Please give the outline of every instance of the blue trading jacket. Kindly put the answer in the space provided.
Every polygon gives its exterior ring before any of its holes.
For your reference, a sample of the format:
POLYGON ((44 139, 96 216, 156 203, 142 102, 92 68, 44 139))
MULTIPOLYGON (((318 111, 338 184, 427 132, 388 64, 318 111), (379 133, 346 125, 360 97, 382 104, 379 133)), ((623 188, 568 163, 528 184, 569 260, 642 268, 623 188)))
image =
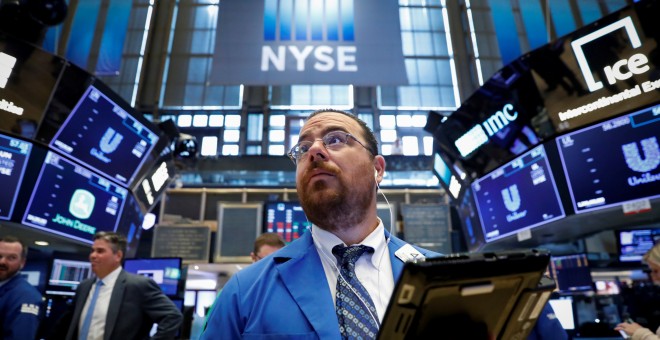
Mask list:
POLYGON ((0 338, 4 340, 9 340, 18 339, 23 340, 35 338, 39 327, 40 317, 40 309, 42 305, 42 297, 38 290, 31 285, 20 275, 16 275, 5 284, 0 287, 0 338))

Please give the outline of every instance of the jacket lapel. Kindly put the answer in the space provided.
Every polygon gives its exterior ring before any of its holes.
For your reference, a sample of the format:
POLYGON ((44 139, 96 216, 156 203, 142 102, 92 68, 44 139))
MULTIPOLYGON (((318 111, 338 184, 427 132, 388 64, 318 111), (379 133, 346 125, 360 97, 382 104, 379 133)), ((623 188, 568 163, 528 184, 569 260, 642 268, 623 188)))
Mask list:
POLYGON ((111 296, 106 318, 104 337, 105 340, 109 340, 115 326, 118 316, 125 289, 127 273, 122 269, 115 283, 111 296))
POLYGON ((329 292, 327 280, 319 278, 325 278, 322 264, 315 247, 310 233, 306 232, 299 240, 282 249, 274 260, 278 263, 276 267, 287 289, 321 339, 333 339, 340 338, 332 297, 329 292), (322 296, 319 302, 319 295, 322 296))

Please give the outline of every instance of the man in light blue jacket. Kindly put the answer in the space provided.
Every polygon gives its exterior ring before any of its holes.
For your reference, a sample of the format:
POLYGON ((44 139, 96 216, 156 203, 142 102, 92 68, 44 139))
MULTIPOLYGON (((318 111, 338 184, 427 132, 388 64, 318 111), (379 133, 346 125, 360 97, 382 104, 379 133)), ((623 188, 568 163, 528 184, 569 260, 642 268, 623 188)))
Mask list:
POLYGON ((296 165, 297 194, 307 217, 314 225, 301 238, 273 254, 235 274, 225 286, 210 317, 202 339, 276 338, 297 339, 333 339, 352 338, 355 334, 346 320, 356 320, 350 310, 340 309, 340 305, 354 293, 363 317, 357 328, 368 327, 366 338, 373 338, 383 317, 396 282, 406 261, 439 255, 410 245, 390 234, 377 216, 376 209, 378 184, 382 179, 385 169, 385 159, 378 154, 377 140, 365 123, 350 113, 329 109, 312 112, 301 131, 298 144, 293 147, 289 155, 296 165), (351 249, 350 246, 363 247, 364 251, 352 264, 354 271, 347 275, 338 249, 351 249))

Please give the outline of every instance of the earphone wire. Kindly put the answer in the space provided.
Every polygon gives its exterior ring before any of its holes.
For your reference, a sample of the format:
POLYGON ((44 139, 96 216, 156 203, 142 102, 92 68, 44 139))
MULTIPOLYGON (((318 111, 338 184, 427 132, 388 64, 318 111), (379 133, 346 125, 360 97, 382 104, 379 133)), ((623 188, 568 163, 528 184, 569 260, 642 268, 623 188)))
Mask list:
MULTIPOLYGON (((373 314, 368 305, 361 296, 356 291, 353 287, 343 276, 335 261, 327 254, 325 252, 322 247, 318 247, 321 253, 337 272, 338 278, 344 281, 348 287, 358 298, 366 308, 370 316, 374 321, 379 329, 380 327, 380 320, 373 314)), ((394 230, 393 214, 390 202, 380 188, 377 178, 375 180, 377 189, 381 194, 386 202, 390 213, 390 232, 385 243, 385 248, 381 253, 378 263, 377 269, 378 273, 377 278, 377 286, 380 286, 380 267, 384 254, 388 252, 388 248, 387 247, 392 237, 394 230)), ((305 217, 308 222, 312 238, 314 239, 312 224, 309 220, 305 214, 305 217)), ((378 293, 378 298, 380 303, 382 304, 381 291, 379 288, 378 293)))

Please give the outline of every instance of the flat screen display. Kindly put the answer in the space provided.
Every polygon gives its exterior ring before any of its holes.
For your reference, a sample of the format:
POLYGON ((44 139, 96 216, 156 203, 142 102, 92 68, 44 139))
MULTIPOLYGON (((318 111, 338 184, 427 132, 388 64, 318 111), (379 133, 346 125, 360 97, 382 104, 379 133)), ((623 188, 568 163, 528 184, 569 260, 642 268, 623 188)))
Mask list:
POLYGON ((34 138, 60 74, 65 63, 64 59, 46 52, 32 45, 10 37, 3 33, 0 37, 0 130, 9 131, 19 136, 27 138, 34 138))
POLYGON ((660 105, 600 123, 562 136, 557 139, 558 148, 568 184, 573 206, 576 213, 580 213, 615 206, 627 202, 642 199, 660 197, 660 105))
POLYGON ((16 198, 23 178, 28 158, 32 149, 32 143, 1 134, 0 135, 0 183, 2 183, 2 189, 3 193, 0 197, 0 220, 6 220, 10 219, 16 202, 16 198))
POLYGON ((563 329, 567 330, 571 330, 575 329, 575 320, 573 310, 573 300, 571 296, 564 296, 559 298, 551 299, 547 302, 551 305, 555 315, 559 321, 563 329))
POLYGON ((93 235, 99 231, 116 231, 116 227, 124 205, 128 190, 105 178, 52 152, 48 152, 45 159, 22 220, 23 224, 90 244, 93 243, 93 235))
POLYGON ((54 137, 50 144, 51 147, 60 151, 125 186, 129 184, 158 139, 158 135, 140 122, 118 104, 94 86, 89 86, 80 100, 54 137))
POLYGON ((181 258, 151 258, 147 259, 126 259, 124 265, 124 269, 131 273, 148 277, 154 280, 161 288, 164 293, 169 296, 175 296, 177 295, 181 277, 181 258))
POLYGON ((550 262, 550 275, 556 282, 560 292, 567 292, 589 291, 593 290, 593 286, 591 272, 586 254, 571 254, 567 255, 552 256, 550 262))
POLYGON ((461 226, 468 250, 472 252, 478 251, 485 243, 483 232, 475 201, 474 200, 474 195, 471 187, 467 187, 462 198, 456 206, 457 213, 460 219, 461 226))
POLYGON ((458 199, 461 193, 461 190, 463 186, 461 182, 455 173, 450 166, 440 154, 436 152, 434 155, 433 171, 438 178, 442 186, 450 197, 454 200, 458 199))
POLYGON ((51 272, 48 283, 50 287, 68 287, 72 290, 75 290, 79 283, 88 278, 92 277, 93 273, 91 269, 91 265, 89 261, 83 261, 64 259, 54 259, 53 262, 51 272))
POLYGON ((122 213, 117 228, 117 232, 125 236, 127 240, 127 251, 123 258, 130 258, 135 257, 139 243, 142 230, 142 225, 144 220, 145 214, 135 198, 132 194, 129 194, 126 199, 122 213))
POLYGON ((513 234, 522 230, 535 227, 564 217, 565 213, 561 203, 557 188, 544 148, 541 144, 487 175, 473 182, 472 186, 485 240, 489 242, 513 234), (538 197, 543 197, 543 204, 537 204, 538 197))
POLYGON ((648 228, 650 229, 620 230, 616 231, 616 236, 619 255, 619 261, 624 262, 638 262, 641 264, 643 257, 654 245, 660 242, 660 228, 648 228))
POLYGON ((298 202, 268 202, 265 204, 266 224, 265 231, 277 233, 288 243, 300 237, 309 228, 311 228, 311 224, 307 219, 305 214, 302 208, 298 202))

